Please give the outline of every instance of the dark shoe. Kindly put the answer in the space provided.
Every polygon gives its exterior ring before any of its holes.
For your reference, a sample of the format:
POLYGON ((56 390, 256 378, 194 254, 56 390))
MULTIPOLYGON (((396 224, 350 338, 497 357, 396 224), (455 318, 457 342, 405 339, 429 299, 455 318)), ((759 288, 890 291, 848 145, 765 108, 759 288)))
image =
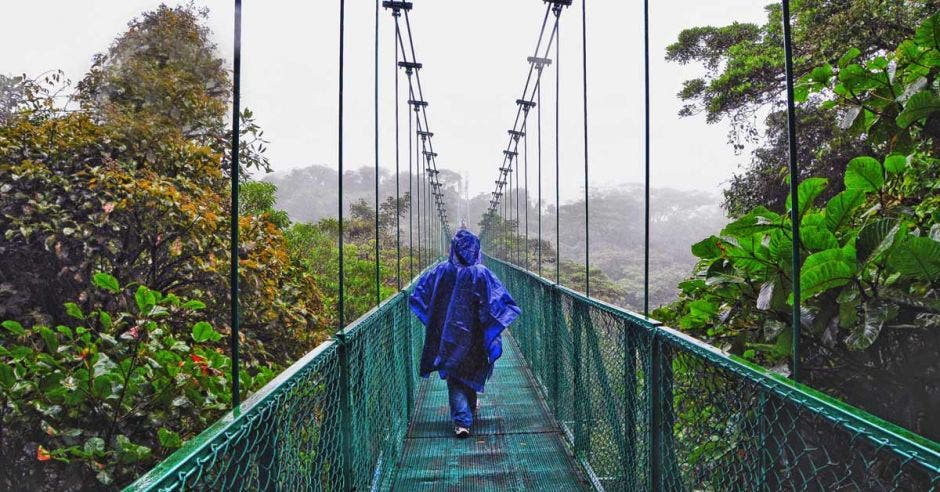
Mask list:
POLYGON ((455 432, 455 437, 460 438, 466 438, 470 436, 470 431, 469 429, 464 427, 456 426, 455 429, 454 434, 455 432))

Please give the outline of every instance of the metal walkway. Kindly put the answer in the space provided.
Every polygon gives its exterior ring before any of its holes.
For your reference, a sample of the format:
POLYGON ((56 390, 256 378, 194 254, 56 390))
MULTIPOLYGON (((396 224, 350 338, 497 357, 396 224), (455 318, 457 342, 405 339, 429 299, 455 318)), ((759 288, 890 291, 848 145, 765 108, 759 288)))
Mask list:
POLYGON ((492 379, 487 384, 485 393, 480 395, 480 409, 470 438, 459 440, 453 437, 453 427, 450 419, 446 383, 435 375, 421 382, 418 391, 417 408, 410 426, 391 490, 409 490, 587 490, 588 486, 573 459, 554 420, 536 388, 533 380, 514 342, 510 337, 504 337, 504 355, 497 363, 492 379))

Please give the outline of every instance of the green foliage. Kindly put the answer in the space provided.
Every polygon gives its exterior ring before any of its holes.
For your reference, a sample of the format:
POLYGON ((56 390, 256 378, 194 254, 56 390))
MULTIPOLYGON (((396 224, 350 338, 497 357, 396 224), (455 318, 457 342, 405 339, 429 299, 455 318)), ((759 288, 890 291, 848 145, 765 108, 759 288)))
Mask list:
MULTIPOLYGON (((98 271, 92 281, 104 297, 83 314, 76 306, 68 310, 68 322, 24 326, 16 320, 4 320, 0 334, 0 406, 5 409, 0 420, 7 449, 33 448, 40 468, 52 460, 68 466, 73 474, 94 476, 102 486, 127 482, 181 445, 182 437, 195 434, 230 407, 230 363, 222 337, 209 323, 198 319, 197 303, 172 294, 166 294, 141 286, 121 286, 115 277, 98 271), (182 326, 192 326, 192 337, 186 337, 179 331, 182 326)), ((274 375, 270 368, 248 366, 239 374, 246 391, 257 389, 274 375)), ((11 465, 32 467, 27 456, 5 453, 5 462, 11 465)))
MULTIPOLYGON (((19 393, 5 393, 4 418, 23 418, 14 425, 4 420, 0 450, 3 463, 15 464, 0 469, 0 488, 91 488, 121 485, 180 441, 191 437, 228 406, 223 339, 229 334, 230 200, 227 173, 229 75, 203 23, 206 14, 191 7, 160 7, 137 18, 95 63, 74 94, 82 106, 64 111, 55 103, 56 92, 66 90, 57 71, 33 80, 0 78, 0 319, 5 321, 0 356, 17 358, 17 362, 0 370, 0 382, 36 377, 28 388, 13 385, 19 393), (76 394, 38 396, 58 384, 59 373, 79 378, 75 350, 89 349, 89 376, 99 388, 79 385, 76 394), (173 379, 198 370, 200 395, 173 379), (59 433, 53 441, 45 429, 78 429, 89 444, 59 433), (179 357, 186 372, 166 366, 170 353, 179 357), (84 391, 92 395, 84 401, 61 400, 84 391), (127 389, 118 396, 104 393, 104 386, 127 389), (161 398, 174 393, 176 405, 161 398), (126 333, 144 334, 129 340, 126 333)), ((250 373, 243 374, 243 387, 250 389, 329 336, 321 322, 321 293, 312 274, 288 255, 284 229, 290 225, 283 213, 272 210, 272 188, 248 182, 244 188, 247 206, 238 211, 240 280, 242 311, 242 358, 250 373)), ((260 132, 247 109, 242 129, 244 171, 267 168, 260 132)))
MULTIPOLYGON (((906 325, 924 314, 940 313, 928 303, 918 309, 903 309, 893 295, 900 291, 912 296, 926 293, 928 300, 937 294, 932 291, 940 271, 940 242, 922 235, 933 227, 935 216, 924 222, 910 212, 910 207, 901 204, 902 195, 914 191, 922 197, 940 182, 922 183, 920 189, 912 189, 906 170, 936 166, 936 161, 919 153, 902 159, 912 165, 901 167, 897 156, 891 156, 883 163, 870 157, 854 159, 845 177, 846 190, 820 206, 812 203, 826 181, 811 178, 800 185, 802 207, 800 228, 802 265, 800 273, 801 299, 814 318, 807 328, 816 335, 835 318, 842 322, 844 344, 852 350, 863 350, 876 341, 883 326, 906 325), (837 313, 826 308, 835 302, 841 306, 837 313)), ((679 284, 683 292, 681 301, 657 311, 655 316, 701 334, 740 353, 747 348, 770 364, 779 362, 780 353, 772 346, 784 331, 760 329, 769 321, 789 325, 790 291, 790 219, 759 207, 728 225, 719 236, 713 236, 692 246, 692 253, 700 258, 695 280, 679 284)))
MULTIPOLYGON (((920 433, 936 438, 940 428, 917 417, 937 405, 934 397, 921 393, 923 374, 936 370, 936 327, 940 319, 938 280, 940 273, 940 160, 940 114, 936 102, 940 57, 936 35, 939 16, 931 5, 914 2, 848 2, 838 7, 835 2, 809 1, 794 4, 796 46, 815 46, 797 63, 801 153, 797 157, 806 173, 800 178, 799 205, 802 361, 805 381, 920 433), (835 26, 851 18, 863 21, 868 29, 858 30, 835 26)), ((771 144, 755 152, 756 165, 745 178, 736 178, 726 198, 736 219, 717 235, 694 244, 691 251, 699 260, 693 278, 681 284, 680 300, 653 313, 654 317, 687 330, 727 350, 785 372, 789 355, 792 297, 790 216, 780 214, 791 205, 780 182, 786 146, 784 119, 770 115, 768 134, 771 144)), ((736 107, 729 98, 709 110, 716 116, 748 114, 760 106, 759 94, 772 94, 781 79, 760 79, 760 71, 752 71, 749 78, 725 78, 739 61, 722 68, 726 56, 760 57, 762 52, 728 49, 709 58, 712 47, 706 42, 700 53, 685 45, 675 51, 714 64, 715 78, 689 97, 707 101, 710 91, 735 93, 728 83, 738 84, 749 95, 736 107)), ((760 29, 760 42, 779 43, 772 22, 760 29)))

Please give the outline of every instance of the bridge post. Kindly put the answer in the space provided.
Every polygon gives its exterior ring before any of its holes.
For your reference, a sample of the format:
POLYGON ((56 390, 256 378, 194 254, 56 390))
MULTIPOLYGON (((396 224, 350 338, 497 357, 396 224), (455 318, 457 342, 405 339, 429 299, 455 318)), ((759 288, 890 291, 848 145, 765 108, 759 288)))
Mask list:
POLYGON ((355 489, 355 473, 353 447, 353 432, 351 416, 352 407, 350 400, 350 367, 346 335, 342 331, 336 334, 337 351, 340 369, 340 382, 341 431, 343 463, 342 469, 343 473, 343 490, 350 491, 355 489))
POLYGON ((673 411, 673 390, 672 353, 663 347, 664 343, 660 336, 659 331, 654 329, 652 337, 651 358, 649 383, 647 389, 651 408, 650 412, 650 480, 651 490, 656 491, 681 489, 673 439, 674 416, 673 411))
POLYGON ((407 406, 406 417, 409 422, 413 414, 415 405, 415 392, 414 345, 414 330, 413 323, 416 318, 410 315, 410 311, 408 303, 408 291, 402 291, 400 295, 404 295, 406 299, 402 303, 402 312, 398 314, 405 317, 406 335, 405 371, 406 381, 406 404, 407 406))
POLYGON ((637 327, 625 322, 623 326, 623 374, 624 400, 623 404, 624 414, 624 449, 621 466, 623 475, 622 486, 626 489, 630 483, 635 487, 640 474, 637 466, 636 449, 637 429, 636 414, 637 388, 636 345, 637 327))
POLYGON ((561 295, 557 283, 551 288, 551 300, 550 355, 549 359, 551 364, 550 395, 554 415, 558 415, 559 408, 560 390, 559 368, 560 352, 559 327, 563 315, 561 312, 561 295))
POLYGON ((585 439, 585 428, 584 424, 585 416, 585 402, 590 400, 589 390, 584 387, 582 371, 583 365, 581 346, 582 333, 585 329, 584 324, 583 308, 579 303, 573 314, 574 322, 572 328, 572 346, 570 363, 572 368, 573 384, 574 436, 574 448, 576 457, 583 458, 590 438, 585 439))

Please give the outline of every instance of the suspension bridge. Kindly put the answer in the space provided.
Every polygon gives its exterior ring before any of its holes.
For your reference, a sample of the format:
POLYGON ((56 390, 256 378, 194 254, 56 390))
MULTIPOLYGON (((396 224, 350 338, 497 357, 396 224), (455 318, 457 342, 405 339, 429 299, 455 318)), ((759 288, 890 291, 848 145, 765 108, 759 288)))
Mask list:
MULTIPOLYGON (((793 357, 789 379, 664 326, 648 316, 649 244, 649 69, 648 2, 644 2, 646 81, 646 226, 644 314, 631 312, 590 296, 590 260, 586 256, 584 293, 560 285, 557 258, 551 262, 555 272, 542 272, 542 75, 554 71, 554 119, 558 120, 560 22, 567 12, 580 9, 584 114, 585 208, 588 204, 587 29, 585 0, 544 0, 545 10, 516 111, 497 169, 497 178, 482 232, 487 266, 507 284, 524 313, 511 328, 505 353, 482 399, 471 439, 451 438, 446 387, 439 379, 418 379, 416 370, 425 328, 409 311, 407 300, 413 285, 400 281, 435 265, 445 251, 451 231, 424 94, 409 12, 414 4, 404 1, 375 1, 375 166, 379 167, 379 27, 381 11, 388 12, 394 25, 396 176, 400 166, 399 103, 407 104, 408 191, 415 201, 408 214, 407 239, 397 224, 398 292, 355 321, 343 320, 344 260, 339 258, 339 329, 333 338, 313 350, 244 401, 238 401, 237 378, 233 378, 234 409, 134 483, 127 490, 909 490, 940 490, 940 450, 938 444, 798 383, 799 295, 794 296, 793 357), (529 134, 537 141, 535 160, 538 250, 529 259, 529 134), (512 229, 514 241, 494 243, 495 227, 512 229), (402 243, 419 255, 402 262, 402 243), (408 83, 404 95, 398 90, 401 78, 408 83)), ((232 170, 233 210, 237 210, 238 186, 241 2, 236 0, 232 170)), ((789 2, 783 0, 791 176, 797 176, 789 2)), ((339 242, 343 243, 343 74, 344 0, 340 0, 339 107, 339 242)), ((238 371, 238 264, 232 262, 233 371, 238 371)), ((558 128, 555 124, 554 147, 556 214, 558 220, 558 128)), ((237 258, 238 228, 232 219, 233 258, 237 258)), ((379 230, 378 175, 376 171, 376 238, 379 230)), ((376 240, 376 292, 381 281, 376 240)), ((794 251, 794 268, 799 269, 799 253, 794 251)), ((790 179, 794 199, 798 179, 790 179)), ((794 276, 793 292, 799 292, 798 276, 794 276)))

